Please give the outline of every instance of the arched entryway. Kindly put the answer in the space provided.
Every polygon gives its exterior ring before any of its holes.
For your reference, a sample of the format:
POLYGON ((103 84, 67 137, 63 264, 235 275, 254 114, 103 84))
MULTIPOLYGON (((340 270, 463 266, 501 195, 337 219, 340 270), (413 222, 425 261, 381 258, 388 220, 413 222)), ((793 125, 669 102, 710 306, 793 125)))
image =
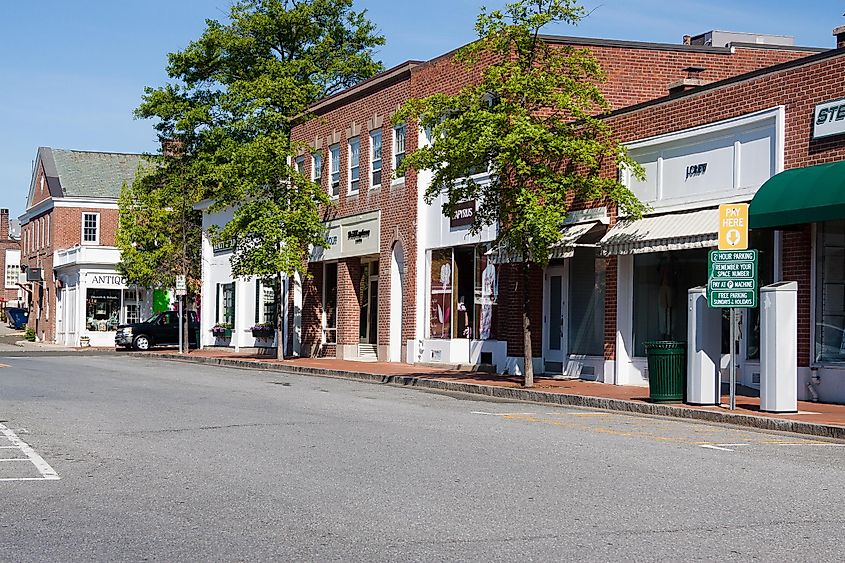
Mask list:
POLYGON ((395 241, 391 255, 390 280, 390 313, 389 346, 388 360, 392 362, 401 362, 402 338, 402 325, 405 279, 404 253, 401 241, 395 241))

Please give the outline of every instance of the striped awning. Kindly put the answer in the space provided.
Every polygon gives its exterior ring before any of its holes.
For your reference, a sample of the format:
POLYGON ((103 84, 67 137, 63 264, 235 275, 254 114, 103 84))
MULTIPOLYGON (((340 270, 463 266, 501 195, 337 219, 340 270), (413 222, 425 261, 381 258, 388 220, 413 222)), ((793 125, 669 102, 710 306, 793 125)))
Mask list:
POLYGON ((615 255, 634 254, 714 247, 718 245, 718 236, 719 214, 718 208, 651 216, 634 221, 621 221, 608 231, 599 243, 604 255, 615 255))
POLYGON ((568 225, 563 228, 561 241, 551 249, 550 259, 561 259, 573 257, 578 241, 585 235, 602 224, 598 221, 593 221, 579 224, 568 225))

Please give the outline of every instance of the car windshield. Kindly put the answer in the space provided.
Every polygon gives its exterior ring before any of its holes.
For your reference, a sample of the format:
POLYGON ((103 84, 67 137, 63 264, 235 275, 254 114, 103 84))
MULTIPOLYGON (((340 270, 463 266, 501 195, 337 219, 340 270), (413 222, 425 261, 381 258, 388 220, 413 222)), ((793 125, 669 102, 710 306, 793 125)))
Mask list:
POLYGON ((155 313, 157 314, 154 314, 143 322, 146 323, 152 323, 159 317, 160 313, 155 313))

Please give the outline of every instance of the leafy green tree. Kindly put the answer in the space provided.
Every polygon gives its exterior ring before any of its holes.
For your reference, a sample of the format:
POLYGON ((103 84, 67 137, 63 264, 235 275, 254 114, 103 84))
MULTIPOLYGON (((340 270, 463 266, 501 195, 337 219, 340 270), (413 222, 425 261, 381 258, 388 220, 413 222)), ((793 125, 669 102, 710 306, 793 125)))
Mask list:
MULTIPOLYGON (((180 52, 170 54, 167 72, 173 83, 157 89, 147 88, 138 116, 158 118, 157 128, 162 136, 183 139, 190 158, 191 177, 210 190, 208 196, 214 200, 211 210, 234 209, 234 219, 212 234, 217 241, 233 241, 232 269, 235 276, 256 276, 276 283, 277 304, 281 304, 281 276, 301 269, 311 247, 327 244, 320 209, 331 203, 326 191, 294 168, 293 157, 308 148, 290 139, 293 125, 309 118, 308 107, 321 99, 368 78, 382 70, 382 64, 374 60, 374 49, 385 42, 362 12, 352 11, 352 0, 239 0, 231 8, 227 22, 207 20, 204 33, 180 52)), ((282 332, 281 306, 277 306, 277 327, 280 345, 282 332)), ((279 346, 278 355, 283 356, 284 346, 279 346)))
POLYGON ((627 154, 600 116, 610 109, 600 89, 604 74, 590 51, 548 43, 540 33, 543 28, 554 23, 576 24, 586 12, 572 0, 521 0, 508 4, 503 11, 482 9, 476 24, 479 39, 456 53, 457 64, 467 65, 467 72, 479 78, 454 95, 438 94, 409 101, 395 117, 395 121, 412 121, 430 132, 431 142, 406 157, 402 168, 431 171, 433 179, 425 195, 429 204, 442 192, 447 196, 442 211, 450 217, 459 203, 474 199, 479 207, 470 230, 475 234, 486 226, 498 224, 498 245, 513 261, 521 262, 525 367, 524 386, 533 387, 531 306, 528 289, 529 266, 545 267, 555 244, 561 242, 562 226, 572 202, 597 200, 616 203, 624 213, 639 217, 644 207, 618 179, 617 165, 629 166, 639 177, 643 171, 627 154), (490 182, 476 182, 469 172, 490 169, 490 182))

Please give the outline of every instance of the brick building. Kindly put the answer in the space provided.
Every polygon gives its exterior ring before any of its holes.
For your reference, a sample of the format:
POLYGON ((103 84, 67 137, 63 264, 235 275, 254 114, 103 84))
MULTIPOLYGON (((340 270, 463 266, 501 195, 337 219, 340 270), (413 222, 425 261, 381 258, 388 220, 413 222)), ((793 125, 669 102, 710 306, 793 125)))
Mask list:
POLYGON ((4 272, 4 284, 0 293, 5 308, 9 304, 17 305, 19 300, 22 296, 22 291, 19 285, 20 261, 20 239, 11 231, 9 209, 3 208, 0 212, 0 271, 4 272))
MULTIPOLYGON (((395 161, 427 140, 415 127, 391 124, 391 115, 406 100, 439 92, 454 93, 474 77, 450 53, 426 62, 409 61, 313 106, 315 119, 294 128, 294 138, 310 143, 313 152, 299 155, 295 163, 337 198, 337 205, 326 211, 326 225, 333 245, 309 261, 309 280, 291 283, 288 351, 309 355, 416 362, 491 363, 501 370, 517 370, 523 350, 520 314, 523 297, 517 290, 518 266, 495 263, 489 243, 495 238, 495 226, 470 239, 465 221, 442 216, 440 200, 427 205, 422 198, 430 180, 425 173, 409 172, 406 178, 393 178, 395 161)), ((676 45, 564 37, 546 37, 555 45, 590 49, 608 74, 603 89, 613 108, 621 108, 678 93, 692 87, 807 56, 819 51, 788 45, 758 44, 755 36, 726 46, 676 45)), ((591 281, 599 269, 604 277, 604 259, 576 251, 576 244, 598 242, 612 219, 615 210, 603 208, 573 212, 566 236, 573 239, 546 272, 532 272, 530 291, 536 307, 535 328, 537 368, 565 369, 569 359, 560 325, 548 326, 548 318, 566 319, 566 280, 588 273, 591 281), (550 300, 559 300, 559 308, 543 312, 550 300), (556 343, 549 335, 562 334, 556 343)), ((582 367, 597 374, 604 369, 603 315, 590 305, 580 338, 600 361, 582 367)), ((593 293, 593 284, 578 291, 593 293)))
POLYGON ((138 321, 149 311, 151 296, 144 290, 128 286, 115 268, 121 255, 115 245, 118 220, 118 198, 123 184, 132 182, 141 160, 142 155, 69 150, 40 147, 36 156, 25 212, 21 217, 21 263, 27 270, 27 294, 30 313, 29 324, 41 341, 77 346, 85 336, 92 346, 113 346, 117 323, 138 321))

